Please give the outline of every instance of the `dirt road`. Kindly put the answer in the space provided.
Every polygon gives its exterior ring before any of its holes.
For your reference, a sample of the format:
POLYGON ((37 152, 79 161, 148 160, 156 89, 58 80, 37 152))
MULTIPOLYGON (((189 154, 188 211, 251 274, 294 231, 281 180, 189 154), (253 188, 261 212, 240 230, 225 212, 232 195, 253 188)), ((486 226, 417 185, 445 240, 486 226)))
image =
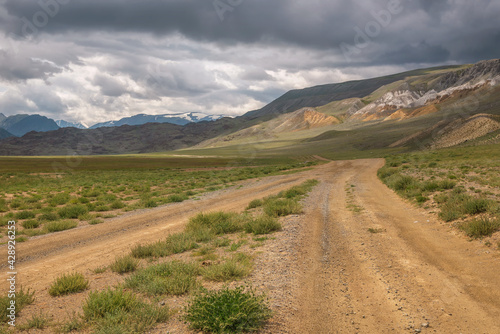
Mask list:
MULTIPOLYGON (((126 215, 100 224, 40 237, 18 246, 19 261, 17 265, 19 284, 37 290, 36 308, 44 307, 63 308, 68 307, 62 301, 49 297, 46 290, 56 276, 73 271, 87 272, 91 269, 110 264, 116 256, 128 252, 133 245, 158 240, 183 228, 191 216, 201 211, 229 210, 242 211, 251 200, 273 194, 313 177, 321 181, 305 202, 305 215, 301 217, 300 227, 295 230, 297 243, 293 245, 295 258, 290 260, 291 293, 289 298, 293 312, 279 315, 285 319, 278 332, 291 333, 402 333, 406 332, 461 333, 500 333, 500 253, 466 239, 438 221, 436 217, 416 208, 402 200, 377 179, 376 172, 383 164, 383 160, 371 159, 328 163, 297 174, 270 177, 259 181, 245 181, 241 186, 207 195, 197 201, 190 201, 126 215)), ((73 308, 81 306, 82 296, 75 296, 73 308)), ((92 280, 91 288, 98 286, 92 280)), ((275 282, 280 277, 271 277, 275 282)), ((2 292, 6 285, 2 282, 2 292)))
POLYGON ((377 179, 376 172, 383 164, 383 160, 359 160, 348 162, 336 162, 329 164, 331 171, 310 196, 303 228, 296 262, 297 274, 294 291, 296 312, 291 319, 289 333, 401 333, 405 332, 464 333, 500 333, 500 253, 494 249, 490 254, 487 248, 452 232, 449 227, 439 222, 434 215, 430 215, 403 201, 377 179))

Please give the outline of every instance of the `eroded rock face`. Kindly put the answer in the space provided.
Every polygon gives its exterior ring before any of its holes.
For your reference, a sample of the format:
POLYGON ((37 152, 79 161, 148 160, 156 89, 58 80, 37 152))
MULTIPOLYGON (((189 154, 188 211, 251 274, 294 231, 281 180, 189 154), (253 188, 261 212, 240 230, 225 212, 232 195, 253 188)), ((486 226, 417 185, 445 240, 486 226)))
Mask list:
POLYGON ((382 97, 353 113, 351 117, 354 119, 367 121, 379 119, 391 120, 418 116, 420 113, 413 113, 412 109, 425 107, 437 104, 451 97, 459 95, 463 93, 467 94, 486 86, 496 86, 500 84, 500 60, 491 60, 481 62, 467 69, 451 72, 444 75, 431 85, 429 91, 420 91, 412 90, 407 81, 395 90, 385 93, 382 97))

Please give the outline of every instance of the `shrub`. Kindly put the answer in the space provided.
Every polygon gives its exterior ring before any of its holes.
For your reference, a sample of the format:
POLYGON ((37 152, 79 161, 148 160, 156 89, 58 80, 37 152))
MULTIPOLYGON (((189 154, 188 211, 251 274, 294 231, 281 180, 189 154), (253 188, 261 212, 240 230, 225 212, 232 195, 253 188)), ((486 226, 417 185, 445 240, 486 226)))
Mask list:
POLYGON ((262 215, 248 222, 245 226, 245 231, 248 233, 252 233, 256 235, 263 234, 268 234, 276 231, 280 231, 282 228, 281 224, 274 218, 266 215, 262 215))
POLYGON ((199 234, 195 232, 189 233, 184 232, 182 233, 178 233, 168 236, 166 240, 144 245, 138 245, 133 248, 131 252, 132 256, 137 258, 156 257, 163 257, 188 251, 196 248, 199 246, 196 242, 196 235, 201 238, 204 237, 203 233, 199 234))
POLYGON ((201 213, 190 219, 189 223, 187 224, 186 231, 190 232, 195 231, 199 229, 204 229, 208 228, 216 234, 226 234, 231 233, 238 232, 243 230, 243 224, 246 217, 235 213, 219 212, 213 212, 209 213, 201 213))
POLYGON ((153 208, 158 206, 158 205, 155 199, 150 199, 143 201, 143 204, 145 208, 153 208))
POLYGON ((474 215, 485 212, 487 211, 489 204, 488 200, 479 198, 469 198, 465 203, 464 212, 470 215, 474 215))
POLYGON ((460 227, 469 237, 474 238, 480 238, 485 236, 489 236, 500 229, 500 221, 494 221, 484 218, 475 220, 461 224, 460 227))
POLYGON ((95 225, 100 224, 104 222, 104 220, 96 218, 92 219, 88 222, 88 224, 93 225, 95 225))
MULTIPOLYGON (((34 296, 34 292, 30 292, 29 288, 25 293, 22 287, 17 293, 15 297, 16 307, 15 312, 16 316, 24 307, 33 303, 35 299, 34 296)), ((0 322, 6 322, 10 319, 6 316, 10 313, 7 309, 10 305, 11 299, 6 295, 0 298, 0 322)))
POLYGON ((298 214, 302 213, 302 206, 296 201, 291 199, 285 198, 287 199, 283 199, 277 198, 279 199, 275 199, 267 200, 264 205, 264 212, 268 215, 273 217, 284 216, 292 214, 298 214))
POLYGON ((59 194, 55 194, 50 200, 50 205, 54 206, 63 205, 70 201, 70 195, 66 193, 57 193, 59 194))
POLYGON ((167 197, 167 203, 171 203, 182 202, 187 199, 188 199, 188 197, 184 195, 176 194, 174 194, 167 197))
POLYGON ((252 200, 249 204, 246 209, 248 210, 253 209, 259 207, 263 205, 263 201, 260 199, 254 199, 256 200, 252 200))
POLYGON ((24 219, 30 219, 35 218, 36 214, 32 211, 20 211, 22 212, 18 212, 15 214, 15 218, 19 220, 24 219))
POLYGON ((58 210, 58 213, 61 218, 74 219, 78 218, 81 215, 88 213, 88 210, 86 206, 82 205, 71 205, 62 208, 58 210))
POLYGON ((111 203, 110 208, 113 209, 121 209, 125 207, 125 204, 120 200, 115 200, 111 203))
POLYGON ((40 225, 39 221, 33 220, 29 220, 22 222, 22 224, 23 228, 27 229, 31 229, 38 228, 40 225))
POLYGON ((197 286, 196 276, 199 274, 199 265, 195 263, 187 263, 178 261, 174 261, 151 266, 141 270, 126 279, 125 283, 125 287, 133 289, 153 296, 158 295, 181 295, 187 293, 197 286))
POLYGON ((250 274, 253 266, 253 261, 251 257, 243 253, 239 253, 228 259, 222 263, 212 265, 203 269, 202 274, 204 278, 214 281, 218 281, 220 282, 233 280, 238 279, 245 277, 250 274))
POLYGON ((76 293, 86 290, 89 285, 88 279, 87 281, 82 274, 78 273, 72 273, 74 274, 63 275, 57 278, 52 284, 49 290, 49 294, 52 296, 58 296, 76 293))
POLYGON ((129 292, 125 292, 121 289, 108 289, 108 290, 97 292, 91 291, 83 305, 83 319, 94 324, 97 328, 97 333, 136 333, 144 332, 154 327, 156 323, 168 321, 169 315, 169 309, 166 307, 162 307, 148 304, 137 299, 135 295, 129 292))
POLYGON ((74 221, 54 221, 56 222, 51 222, 47 223, 44 225, 44 229, 48 232, 57 232, 75 228, 77 227, 78 223, 74 221))
POLYGON ((40 215, 37 219, 41 221, 55 221, 59 219, 58 215, 55 213, 47 213, 40 215))
POLYGON ((225 287, 218 291, 209 291, 202 288, 186 308, 185 320, 190 323, 192 329, 213 333, 239 333, 259 330, 266 320, 270 319, 272 314, 265 296, 256 294, 255 290, 251 288, 239 287, 232 289, 225 287))
POLYGON ((407 190, 415 188, 416 184, 416 180, 413 177, 405 175, 396 175, 398 176, 394 178, 390 181, 389 186, 395 190, 398 191, 407 191, 407 190))
POLYGON ((50 321, 49 317, 41 313, 37 315, 32 315, 31 319, 29 319, 26 323, 19 326, 17 327, 22 331, 32 329, 44 329, 49 325, 50 321))
POLYGON ((111 264, 110 269, 114 272, 121 274, 122 274, 135 271, 137 268, 139 263, 137 260, 130 256, 123 256, 121 257, 117 257, 114 262, 115 263, 111 264))

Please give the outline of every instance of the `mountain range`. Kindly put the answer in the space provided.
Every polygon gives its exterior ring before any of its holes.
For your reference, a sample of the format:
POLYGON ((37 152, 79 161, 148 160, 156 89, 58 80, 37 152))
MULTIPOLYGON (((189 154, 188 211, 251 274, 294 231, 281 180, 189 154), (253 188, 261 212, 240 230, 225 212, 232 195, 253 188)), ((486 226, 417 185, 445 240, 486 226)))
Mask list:
MULTIPOLYGON (((449 66, 417 70, 377 78, 317 86, 288 92, 262 108, 235 118, 222 118, 215 121, 183 124, 155 123, 86 129, 67 128, 41 133, 30 132, 21 138, 7 138, 0 141, 0 155, 114 154, 158 152, 186 149, 193 154, 199 152, 218 154, 229 154, 246 150, 270 155, 280 150, 287 150, 293 155, 308 155, 327 151, 333 154, 340 154, 345 151, 397 150, 402 151, 418 148, 443 147, 487 141, 500 141, 500 60, 494 59, 471 65, 449 66)), ((138 119, 148 120, 147 115, 139 115, 138 119)))
MULTIPOLYGON (((44 116, 36 115, 20 114, 7 117, 0 112, 0 139, 15 136, 20 137, 31 131, 42 132, 52 131, 61 128, 66 128, 89 129, 87 125, 77 122, 70 122, 63 120, 53 120, 44 116)), ((152 115, 140 114, 129 117, 123 118, 117 121, 111 121, 94 124, 90 129, 94 129, 102 127, 112 127, 126 125, 142 125, 148 123, 168 123, 180 125, 184 125, 195 122, 212 121, 222 118, 218 115, 211 115, 195 112, 190 113, 184 113, 157 115, 152 115)))

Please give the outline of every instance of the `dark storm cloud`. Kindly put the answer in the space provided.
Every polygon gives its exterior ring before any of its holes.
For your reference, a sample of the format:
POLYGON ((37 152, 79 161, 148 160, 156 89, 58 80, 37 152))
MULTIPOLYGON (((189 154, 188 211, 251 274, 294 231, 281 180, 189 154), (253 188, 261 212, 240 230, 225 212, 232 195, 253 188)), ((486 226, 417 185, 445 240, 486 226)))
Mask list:
POLYGON ((139 32, 163 36, 178 32, 190 39, 225 44, 245 43, 290 44, 306 48, 339 50, 341 43, 353 43, 356 36, 356 26, 363 31, 367 24, 374 21, 374 13, 385 12, 391 3, 402 11, 392 17, 390 24, 382 28, 380 34, 373 39, 375 43, 380 43, 385 51, 374 55, 375 60, 392 51, 391 61, 399 64, 412 62, 423 63, 429 60, 448 61, 460 61, 466 58, 468 42, 484 42, 488 47, 478 48, 478 58, 488 58, 499 54, 500 46, 491 35, 482 34, 484 30, 500 28, 497 20, 500 8, 497 1, 491 0, 474 1, 452 0, 403 0, 351 1, 247 0, 231 2, 239 5, 223 13, 221 21, 214 4, 225 0, 132 0, 128 1, 120 0, 5 0, 4 7, 9 16, 3 23, 3 29, 18 35, 23 35, 23 27, 29 32, 26 21, 44 23, 40 11, 49 13, 46 25, 36 29, 45 33, 62 34, 72 31, 79 32, 88 31, 139 32), (422 59, 408 58, 404 49, 422 42, 434 46, 426 50, 435 54, 425 54, 422 59), (462 35, 462 48, 454 48, 449 42, 450 35, 462 35), (400 21, 411 22, 412 29, 399 30, 400 21), (451 52, 446 58, 443 49, 451 52))

